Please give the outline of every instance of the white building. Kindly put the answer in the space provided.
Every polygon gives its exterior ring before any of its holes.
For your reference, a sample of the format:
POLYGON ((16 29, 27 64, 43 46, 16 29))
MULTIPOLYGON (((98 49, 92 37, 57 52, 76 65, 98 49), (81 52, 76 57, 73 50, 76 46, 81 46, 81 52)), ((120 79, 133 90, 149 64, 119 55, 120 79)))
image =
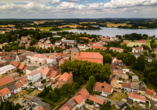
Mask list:
POLYGON ((33 83, 37 81, 41 78, 41 71, 37 71, 39 70, 35 71, 27 75, 29 81, 33 83))
POLYGON ((137 102, 141 102, 145 103, 146 101, 146 97, 145 96, 137 95, 139 94, 129 93, 128 98, 132 99, 135 103, 135 100, 137 102))
POLYGON ((141 45, 140 47, 132 48, 132 53, 138 53, 143 52, 143 47, 141 45))
POLYGON ((0 102, 4 102, 5 101, 10 97, 11 97, 11 93, 7 87, 0 90, 0 102))

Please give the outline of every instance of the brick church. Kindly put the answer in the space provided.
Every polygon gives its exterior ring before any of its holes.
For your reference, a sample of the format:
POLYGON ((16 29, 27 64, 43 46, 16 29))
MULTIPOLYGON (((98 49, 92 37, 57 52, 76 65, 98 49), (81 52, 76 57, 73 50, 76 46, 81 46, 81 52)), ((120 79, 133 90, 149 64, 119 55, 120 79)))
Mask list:
POLYGON ((86 60, 92 62, 100 63, 103 64, 103 56, 98 52, 80 52, 80 48, 79 50, 77 42, 75 39, 73 46, 74 44, 74 46, 71 51, 71 61, 75 60, 79 60, 86 61, 86 60))

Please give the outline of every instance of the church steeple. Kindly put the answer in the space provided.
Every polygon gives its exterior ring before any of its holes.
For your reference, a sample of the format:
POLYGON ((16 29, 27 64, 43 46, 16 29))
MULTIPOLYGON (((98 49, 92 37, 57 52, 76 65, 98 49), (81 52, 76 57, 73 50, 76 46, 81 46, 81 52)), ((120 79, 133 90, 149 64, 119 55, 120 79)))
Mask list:
POLYGON ((78 44, 76 39, 75 37, 74 44, 73 42, 74 47, 78 47, 78 44))

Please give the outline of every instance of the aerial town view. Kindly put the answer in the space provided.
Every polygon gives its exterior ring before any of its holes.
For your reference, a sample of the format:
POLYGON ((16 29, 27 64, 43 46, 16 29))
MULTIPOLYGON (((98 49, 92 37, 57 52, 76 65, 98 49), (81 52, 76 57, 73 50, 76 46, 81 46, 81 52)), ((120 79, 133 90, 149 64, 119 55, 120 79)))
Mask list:
POLYGON ((0 0, 0 110, 157 110, 157 0, 0 0))

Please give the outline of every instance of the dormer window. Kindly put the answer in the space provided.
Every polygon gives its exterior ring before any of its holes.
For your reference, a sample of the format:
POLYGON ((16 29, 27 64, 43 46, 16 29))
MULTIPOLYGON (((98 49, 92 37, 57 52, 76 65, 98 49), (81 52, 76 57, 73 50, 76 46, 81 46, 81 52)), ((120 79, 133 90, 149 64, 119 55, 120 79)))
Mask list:
POLYGON ((101 89, 104 89, 104 86, 102 86, 101 89))

